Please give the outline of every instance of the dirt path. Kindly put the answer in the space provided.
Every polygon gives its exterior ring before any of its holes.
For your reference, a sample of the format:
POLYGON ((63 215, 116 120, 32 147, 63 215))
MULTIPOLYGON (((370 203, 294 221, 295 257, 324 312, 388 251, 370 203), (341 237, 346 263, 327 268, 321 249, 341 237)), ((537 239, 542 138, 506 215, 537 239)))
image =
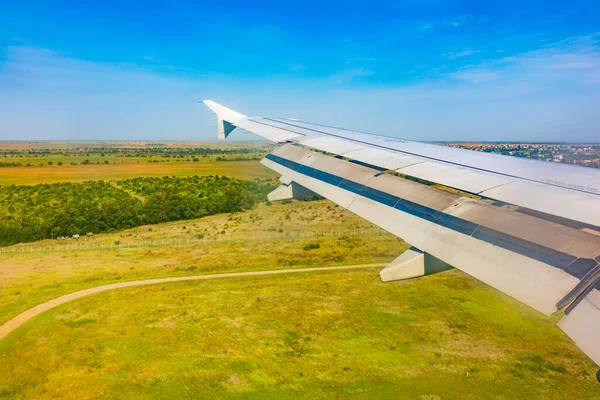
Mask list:
POLYGON ((234 277, 254 276, 278 274, 285 274, 305 272, 358 269, 365 268, 382 267, 386 264, 363 264, 358 265, 289 269, 243 272, 226 273, 164 278, 152 279, 122 282, 86 289, 65 295, 38 305, 18 315, 0 327, 0 340, 31 319, 40 314, 48 310, 68 302, 94 294, 121 288, 164 283, 185 281, 200 280, 234 277))

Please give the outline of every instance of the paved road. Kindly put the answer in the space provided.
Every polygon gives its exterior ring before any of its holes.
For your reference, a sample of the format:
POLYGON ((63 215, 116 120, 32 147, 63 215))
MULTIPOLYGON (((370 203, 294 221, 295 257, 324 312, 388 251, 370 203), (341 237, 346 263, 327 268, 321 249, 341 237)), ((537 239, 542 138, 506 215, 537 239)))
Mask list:
POLYGON ((20 314, 0 327, 0 340, 25 323, 36 316, 48 310, 68 302, 94 294, 121 288, 164 283, 197 280, 215 279, 222 278, 252 276, 298 273, 305 272, 315 272, 337 270, 345 270, 378 267, 382 267, 386 264, 364 264, 358 265, 288 269, 258 271, 214 274, 165 278, 152 279, 122 282, 82 290, 59 297, 36 306, 20 314))

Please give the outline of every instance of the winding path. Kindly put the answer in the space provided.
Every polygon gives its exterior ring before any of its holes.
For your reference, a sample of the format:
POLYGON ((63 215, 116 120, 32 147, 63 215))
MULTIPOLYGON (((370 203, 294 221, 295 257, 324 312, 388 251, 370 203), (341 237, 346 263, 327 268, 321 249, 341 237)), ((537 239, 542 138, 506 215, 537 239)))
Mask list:
POLYGON ((237 277, 254 276, 308 272, 314 272, 340 270, 360 269, 378 267, 382 267, 387 264, 362 264, 358 265, 306 268, 270 270, 243 272, 212 274, 140 280, 115 283, 82 290, 65 295, 38 305, 18 315, 1 326, 0 327, 0 341, 2 339, 25 323, 41 313, 68 302, 94 294, 121 288, 164 283, 186 281, 237 277))

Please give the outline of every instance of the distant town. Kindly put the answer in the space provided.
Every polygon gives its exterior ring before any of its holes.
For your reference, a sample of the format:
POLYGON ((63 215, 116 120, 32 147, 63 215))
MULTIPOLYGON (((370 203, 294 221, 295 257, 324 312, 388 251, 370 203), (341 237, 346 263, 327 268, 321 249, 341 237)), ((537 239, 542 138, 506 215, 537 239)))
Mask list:
POLYGON ((448 146, 462 148, 491 153, 555 162, 560 163, 573 164, 596 168, 600 168, 600 144, 550 144, 534 143, 530 144, 518 143, 443 143, 448 146))

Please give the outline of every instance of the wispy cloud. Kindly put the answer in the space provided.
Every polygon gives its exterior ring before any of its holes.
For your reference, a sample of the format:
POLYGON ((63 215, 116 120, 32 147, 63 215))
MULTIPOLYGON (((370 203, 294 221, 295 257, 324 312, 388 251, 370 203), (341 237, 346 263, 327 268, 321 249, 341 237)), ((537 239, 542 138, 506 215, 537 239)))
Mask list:
POLYGON ((449 60, 453 60, 453 59, 465 57, 476 54, 481 53, 481 51, 480 50, 466 49, 465 50, 458 52, 450 52, 445 54, 445 57, 449 60))
POLYGON ((21 47, 9 48, 0 64, 0 138, 7 139, 160 139, 165 137, 183 139, 212 138, 214 118, 196 103, 203 98, 211 98, 249 115, 289 115, 308 120, 393 135, 415 140, 565 140, 597 140, 600 117, 596 107, 600 102, 600 51, 596 34, 554 43, 539 49, 510 56, 484 60, 453 70, 448 66, 434 74, 435 78, 415 80, 412 84, 371 86, 369 77, 377 73, 377 66, 367 63, 346 65, 328 76, 312 78, 296 74, 257 80, 219 76, 179 76, 132 65, 90 62, 49 50, 21 47))
POLYGON ((466 15, 449 15, 442 17, 420 20, 417 23, 417 30, 421 32, 429 31, 435 29, 453 29, 472 24, 484 24, 490 22, 490 18, 486 16, 465 14, 466 15))
POLYGON ((432 20, 425 20, 423 21, 419 21, 418 24, 418 30, 422 32, 428 31, 436 25, 436 22, 432 20))
POLYGON ((209 79, 192 80, 170 76, 132 65, 93 62, 69 57, 51 50, 26 47, 10 47, 6 53, 6 60, 0 63, 0 121, 0 138, 7 139, 90 139, 156 138, 192 134, 196 129, 197 102, 214 86, 209 79))
POLYGON ((543 87, 556 83, 569 81, 575 84, 584 85, 597 81, 596 77, 600 76, 600 48, 597 42, 598 35, 572 38, 551 44, 541 49, 536 50, 501 58, 485 60, 477 64, 471 65, 448 75, 450 78, 475 83, 481 83, 503 79, 507 80, 524 79, 543 87))
POLYGON ((456 16, 449 16, 444 18, 442 22, 443 25, 450 27, 458 27, 472 23, 477 20, 477 17, 476 17, 472 15, 460 15, 456 16))
POLYGON ((450 74, 449 77, 453 79, 464 81, 471 83, 482 83, 500 79, 502 75, 498 71, 487 70, 480 68, 473 68, 455 72, 450 74))
POLYGON ((343 84, 348 83, 363 77, 369 76, 374 74, 373 70, 363 67, 357 67, 353 68, 348 68, 337 71, 328 78, 332 83, 339 84, 343 84))
POLYGON ((142 56, 142 60, 152 63, 160 63, 164 62, 164 60, 156 55, 157 54, 147 54, 149 55, 144 55, 142 56))

